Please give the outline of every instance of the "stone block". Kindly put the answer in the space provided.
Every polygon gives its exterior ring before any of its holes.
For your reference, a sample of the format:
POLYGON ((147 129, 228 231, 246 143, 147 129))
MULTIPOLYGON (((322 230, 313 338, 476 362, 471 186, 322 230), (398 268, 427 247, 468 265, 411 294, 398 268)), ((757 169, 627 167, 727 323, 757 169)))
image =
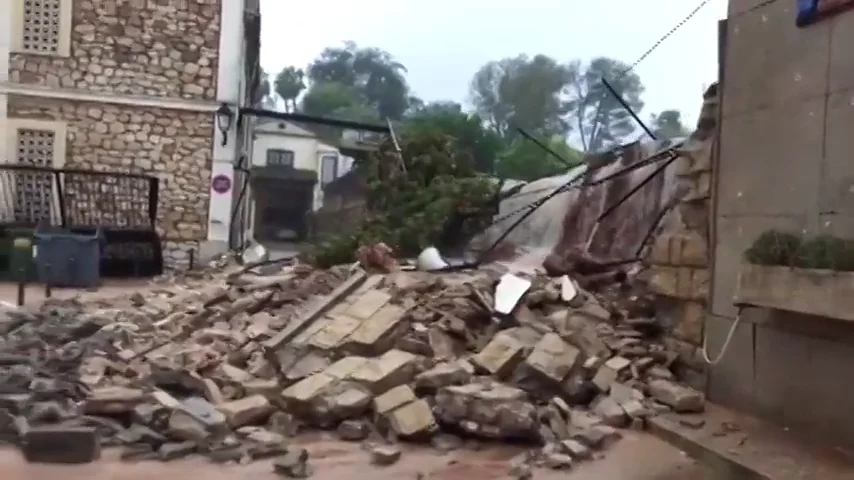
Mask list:
POLYGON ((205 399, 198 397, 190 397, 183 400, 180 405, 180 409, 188 414, 203 424, 208 431, 220 433, 227 429, 227 421, 225 416, 213 405, 205 399))
POLYGON ((681 259, 684 239, 683 232, 681 230, 677 232, 669 234, 668 236, 670 244, 669 251, 668 264, 672 266, 680 266, 682 261, 681 259))
POLYGON ((30 428, 23 436, 23 455, 28 462, 39 463, 74 464, 90 463, 100 458, 101 445, 99 437, 95 428, 91 427, 44 426, 30 428))
POLYGON ((561 382, 579 365, 581 358, 581 353, 579 349, 563 341, 560 336, 554 333, 548 333, 541 338, 525 361, 526 365, 537 372, 556 382, 561 382))
POLYGON ((494 336, 490 342, 477 354, 471 359, 472 363, 477 367, 498 378, 504 378, 511 374, 522 360, 524 346, 520 341, 513 337, 502 332, 494 336))
POLYGON ((346 310, 346 315, 359 320, 366 320, 376 313, 391 300, 391 296, 386 292, 379 290, 368 290, 354 301, 352 305, 346 310))
POLYGON ((364 386, 350 381, 346 381, 336 384, 312 399, 310 410, 311 420, 323 427, 330 427, 343 420, 362 416, 369 408, 372 396, 364 386))
POLYGON ((374 409, 377 414, 383 415, 403 405, 411 402, 417 399, 412 389, 407 385, 399 385, 374 398, 373 403, 374 409))
POLYGON ((322 372, 310 376, 300 381, 284 390, 281 395, 282 399, 288 406, 296 408, 305 407, 310 401, 339 380, 331 375, 322 372))
POLYGON ((499 383, 471 383, 466 385, 445 387, 439 390, 435 398, 435 411, 438 418, 444 423, 456 425, 468 433, 477 436, 496 439, 505 438, 528 439, 539 438, 539 422, 536 408, 528 400, 527 394, 520 389, 499 383))
POLYGON ((167 429, 169 437, 172 438, 187 441, 192 441, 198 443, 202 443, 213 435, 207 428, 206 425, 188 413, 180 410, 176 410, 170 414, 168 421, 167 429))
POLYGON ((693 270, 692 278, 690 299, 703 301, 705 302, 709 301, 710 287, 710 272, 708 268, 697 268, 693 270))
POLYGON ((366 320, 354 331, 350 334, 345 343, 348 350, 361 354, 373 356, 381 354, 393 346, 397 336, 401 331, 400 327, 407 311, 401 306, 386 304, 366 320))
POLYGON ((464 365, 470 366, 469 362, 456 361, 451 362, 444 362, 436 365, 432 368, 417 375, 415 379, 415 384, 416 388, 431 391, 435 391, 443 387, 468 383, 471 378, 472 374, 464 365))
POLYGON ((626 413, 622 407, 611 397, 602 397, 593 405, 593 411, 597 416, 601 418, 604 424, 613 427, 624 427, 628 420, 626 413))
POLYGON ((650 395, 656 400, 670 407, 677 413, 695 413, 704 411, 705 398, 703 394, 698 391, 667 380, 659 379, 649 381, 649 387, 650 395))
POLYGON ((297 347, 307 346, 312 337, 320 332, 333 322, 337 315, 343 315, 343 313, 339 314, 333 314, 331 311, 328 315, 311 323, 303 330, 295 336, 291 342, 291 344, 297 347))
POLYGON ((112 415, 131 412, 139 404, 147 400, 148 396, 142 390, 122 387, 105 387, 94 389, 89 396, 83 403, 82 407, 84 412, 88 414, 103 415, 112 415))
POLYGON ((258 422, 263 422, 275 410, 266 397, 260 394, 256 394, 228 402, 219 405, 219 409, 226 417, 229 425, 233 428, 237 428, 258 422))
POLYGON ((680 306, 681 314, 677 318, 676 326, 674 324, 673 334, 676 338, 698 346, 702 343, 703 330, 704 326, 706 309, 705 304, 698 301, 688 301, 680 306))
POLYGON ((395 349, 388 351, 380 357, 371 359, 358 369, 351 373, 350 378, 355 381, 366 386, 372 392, 376 394, 386 391, 395 386, 410 382, 414 378, 416 356, 410 353, 395 349))
POLYGON ((694 297, 693 280, 693 275, 694 269, 690 267, 677 267, 677 291, 675 297, 683 299, 690 299, 694 297))
POLYGON ((430 435, 436 431, 437 425, 429 404, 426 401, 419 399, 399 407, 388 413, 386 416, 389 426, 399 438, 406 439, 422 438, 430 435))
POLYGON ((585 460, 590 458, 592 454, 591 450, 583 444, 575 440, 569 439, 560 442, 562 449, 574 459, 577 460, 585 460))
POLYGON ((362 324, 363 320, 354 318, 347 315, 341 315, 332 317, 332 321, 326 325, 323 329, 316 333, 309 339, 308 344, 314 347, 324 350, 331 350, 343 344, 344 340, 358 328, 362 324))
POLYGON ((671 297, 678 297, 678 275, 677 277, 678 267, 653 266, 650 271, 649 287, 652 292, 659 295, 671 297))
POLYGON ((592 381, 600 391, 607 392, 610 390, 612 384, 616 382, 622 373, 628 371, 631 365, 631 361, 623 357, 617 356, 606 361, 598 370, 592 381))
POLYGON ((354 356, 348 356, 340 359, 325 369, 323 373, 337 379, 347 379, 352 373, 365 365, 368 361, 368 359, 364 357, 354 356))
POLYGON ((381 445, 371 448, 371 463, 380 466, 388 466, 393 464, 400 460, 402 453, 400 447, 393 445, 381 445))
POLYGON ((678 265, 698 267, 707 267, 709 263, 708 242, 698 231, 687 231, 682 234, 681 249, 678 261, 678 265))
POLYGON ((670 263, 671 236, 668 234, 663 234, 654 239, 649 256, 649 262, 654 265, 666 265, 670 263))

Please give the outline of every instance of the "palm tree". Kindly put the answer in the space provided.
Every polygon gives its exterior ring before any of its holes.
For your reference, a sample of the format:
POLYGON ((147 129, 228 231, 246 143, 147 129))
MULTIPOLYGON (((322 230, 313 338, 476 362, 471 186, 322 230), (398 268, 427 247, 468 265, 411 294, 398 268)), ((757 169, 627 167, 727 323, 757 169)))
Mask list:
POLYGON ((304 71, 293 66, 289 66, 281 70, 277 75, 274 82, 275 92, 284 100, 286 111, 292 112, 296 111, 296 99, 306 87, 304 79, 305 75, 304 71))

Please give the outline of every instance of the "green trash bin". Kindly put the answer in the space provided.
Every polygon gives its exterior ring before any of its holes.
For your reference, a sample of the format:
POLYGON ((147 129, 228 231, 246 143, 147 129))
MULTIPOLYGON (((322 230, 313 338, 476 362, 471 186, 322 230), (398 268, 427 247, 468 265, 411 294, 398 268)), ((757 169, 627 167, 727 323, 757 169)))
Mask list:
POLYGON ((10 280, 17 282, 31 282, 35 280, 36 276, 36 272, 34 258, 34 249, 32 236, 22 236, 12 239, 12 246, 9 257, 9 265, 8 276, 10 280))

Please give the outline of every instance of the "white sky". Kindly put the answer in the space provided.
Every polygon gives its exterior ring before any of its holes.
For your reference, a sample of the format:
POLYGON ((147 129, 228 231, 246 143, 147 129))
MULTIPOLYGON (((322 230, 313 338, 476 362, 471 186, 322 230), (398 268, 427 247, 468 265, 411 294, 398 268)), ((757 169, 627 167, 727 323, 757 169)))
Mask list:
MULTIPOLYGON (((275 72, 288 65, 304 67, 323 49, 351 39, 359 45, 383 48, 409 69, 407 77, 414 94, 427 101, 452 100, 467 104, 470 79, 479 67, 489 61, 523 53, 531 55, 542 53, 562 61, 606 55, 631 64, 697 6, 700 0, 527 0, 523 2, 504 0, 261 0, 262 25, 261 62, 266 71, 275 72)), ((717 20, 726 16, 727 0, 713 0, 691 20, 674 34, 636 69, 647 88, 643 98, 647 102, 640 118, 646 120, 651 113, 670 108, 681 109, 692 127, 702 102, 701 93, 717 77, 717 20)))

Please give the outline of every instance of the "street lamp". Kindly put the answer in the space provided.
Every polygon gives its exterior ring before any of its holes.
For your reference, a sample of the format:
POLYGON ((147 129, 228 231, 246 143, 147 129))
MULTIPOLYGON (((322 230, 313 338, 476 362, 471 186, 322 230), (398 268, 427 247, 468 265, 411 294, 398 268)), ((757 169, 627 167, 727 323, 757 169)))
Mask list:
POLYGON ((226 146, 228 140, 227 135, 233 119, 233 111, 225 104, 221 104, 215 113, 217 126, 222 135, 222 146, 226 146))

